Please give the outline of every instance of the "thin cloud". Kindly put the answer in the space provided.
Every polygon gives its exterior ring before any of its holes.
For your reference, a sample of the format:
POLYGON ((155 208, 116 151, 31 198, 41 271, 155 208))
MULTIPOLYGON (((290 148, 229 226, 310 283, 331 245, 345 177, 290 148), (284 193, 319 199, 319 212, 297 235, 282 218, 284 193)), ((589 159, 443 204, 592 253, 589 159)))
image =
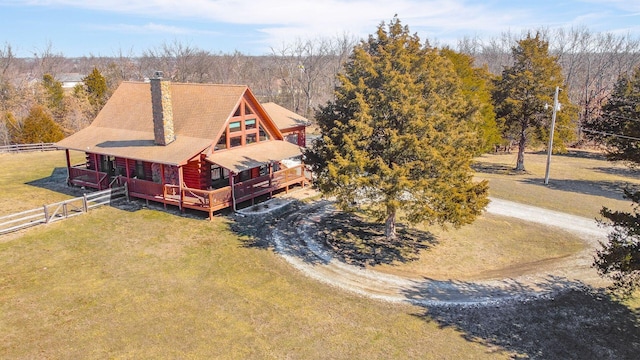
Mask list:
POLYGON ((148 23, 143 25, 121 24, 93 25, 89 25, 90 28, 98 30, 116 32, 124 33, 147 34, 160 34, 183 35, 198 34, 213 35, 217 35, 217 32, 200 30, 154 23, 148 23))

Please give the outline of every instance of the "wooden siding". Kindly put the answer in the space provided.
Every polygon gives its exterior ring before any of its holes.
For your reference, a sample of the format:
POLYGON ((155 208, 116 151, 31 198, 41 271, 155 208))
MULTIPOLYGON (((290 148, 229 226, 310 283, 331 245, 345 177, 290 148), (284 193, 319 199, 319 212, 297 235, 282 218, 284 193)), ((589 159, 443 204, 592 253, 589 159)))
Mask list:
POLYGON ((203 188, 202 179, 202 162, 195 160, 197 161, 191 161, 182 167, 183 169, 183 181, 186 186, 190 188, 201 189, 203 188))

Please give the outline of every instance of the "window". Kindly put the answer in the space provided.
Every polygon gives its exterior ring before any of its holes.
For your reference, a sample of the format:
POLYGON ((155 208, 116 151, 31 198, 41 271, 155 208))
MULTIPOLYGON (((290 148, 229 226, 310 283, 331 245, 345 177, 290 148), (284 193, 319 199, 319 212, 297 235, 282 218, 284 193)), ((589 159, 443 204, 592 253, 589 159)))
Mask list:
POLYGON ((259 126, 259 140, 261 141, 265 141, 269 140, 269 138, 268 133, 264 130, 262 126, 259 126))
POLYGON ((260 176, 263 176, 268 175, 269 171, 269 169, 268 165, 261 165, 259 171, 260 176))
POLYGON ((217 165, 212 165, 211 168, 211 177, 212 181, 214 181, 228 179, 229 175, 229 170, 221 167, 217 165))
POLYGON ((257 140, 257 134, 255 133, 248 133, 250 134, 246 134, 246 144, 248 144, 255 143, 257 140))
POLYGON ((229 132, 237 132, 242 130, 241 127, 241 122, 239 121, 236 121, 229 123, 229 132))
POLYGON ((219 149, 225 149, 227 148, 226 137, 226 132, 223 132, 223 133, 220 138, 214 149, 218 150, 219 149))
POLYGON ((297 145, 298 143, 298 133, 291 133, 286 135, 285 139, 289 142, 297 145))
POLYGON ((235 117, 240 116, 241 116, 241 106, 239 106, 236 110, 233 116, 235 117))
POLYGON ((246 119, 245 122, 245 129, 248 130, 252 129, 256 129, 256 119, 246 119))
POLYGON ((245 104, 245 115, 252 115, 253 113, 250 107, 245 104))
POLYGON ((243 145, 242 144, 242 136, 237 136, 235 137, 231 137, 230 140, 230 146, 231 148, 239 146, 243 145))

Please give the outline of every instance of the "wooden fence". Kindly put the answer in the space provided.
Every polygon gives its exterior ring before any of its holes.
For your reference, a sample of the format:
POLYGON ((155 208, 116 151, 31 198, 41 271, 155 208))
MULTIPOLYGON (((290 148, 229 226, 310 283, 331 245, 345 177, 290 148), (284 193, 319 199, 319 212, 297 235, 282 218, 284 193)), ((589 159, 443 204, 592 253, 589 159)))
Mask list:
POLYGON ((89 210, 96 207, 109 204, 113 201, 118 200, 124 197, 128 198, 128 190, 126 186, 86 194, 82 196, 48 205, 38 208, 0 217, 0 235, 15 231, 40 224, 46 224, 85 213, 89 210))
POLYGON ((44 151, 48 151, 59 150, 53 143, 37 143, 33 144, 17 144, 0 146, 0 153, 12 153, 25 152, 44 151))

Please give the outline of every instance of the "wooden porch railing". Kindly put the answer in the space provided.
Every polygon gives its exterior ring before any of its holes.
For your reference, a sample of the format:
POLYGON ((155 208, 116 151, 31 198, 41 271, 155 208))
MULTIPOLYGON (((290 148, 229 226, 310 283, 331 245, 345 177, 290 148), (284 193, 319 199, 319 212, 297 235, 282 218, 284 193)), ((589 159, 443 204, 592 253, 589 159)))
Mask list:
POLYGON ((184 206, 192 208, 201 208, 205 210, 213 209, 213 211, 225 208, 231 205, 231 190, 230 186, 219 189, 209 190, 205 190, 183 187, 182 191, 178 185, 168 185, 164 185, 165 194, 165 198, 174 199, 178 201, 182 200, 184 206))
POLYGON ((76 166, 69 168, 69 181, 76 185, 90 187, 95 188, 100 190, 109 188, 109 183, 108 174, 104 172, 97 172, 94 170, 84 168, 76 166))
POLYGON ((299 165, 294 167, 277 171, 270 176, 268 175, 263 176, 235 184, 234 190, 234 194, 236 202, 242 202, 264 194, 269 193, 299 182, 305 181, 304 170, 304 165, 299 165))
MULTIPOLYGON (((299 165, 294 167, 277 171, 272 174, 259 177, 235 184, 233 191, 230 186, 213 190, 204 190, 185 187, 181 188, 177 185, 161 184, 146 180, 127 178, 119 175, 112 183, 127 185, 129 196, 159 202, 166 204, 195 209, 209 212, 210 218, 213 212, 232 206, 234 201, 238 203, 246 201, 262 195, 270 193, 297 183, 306 182, 304 165, 299 165)), ((110 187, 108 174, 78 167, 71 167, 70 172, 70 182, 76 185, 106 188, 110 187)))

